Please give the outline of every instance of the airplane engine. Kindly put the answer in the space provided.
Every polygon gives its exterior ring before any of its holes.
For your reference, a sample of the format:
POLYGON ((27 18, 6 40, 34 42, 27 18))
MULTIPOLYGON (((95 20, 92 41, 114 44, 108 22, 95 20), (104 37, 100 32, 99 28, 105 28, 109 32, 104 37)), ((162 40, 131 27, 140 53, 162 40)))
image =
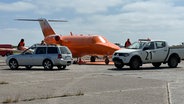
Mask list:
POLYGON ((47 44, 58 44, 62 45, 62 41, 61 36, 57 35, 51 35, 53 36, 49 36, 44 39, 44 40, 46 43, 47 44))
POLYGON ((53 37, 55 38, 55 41, 60 41, 60 39, 61 41, 60 36, 56 35, 58 36, 53 37))
POLYGON ((54 35, 54 39, 57 45, 58 44, 63 45, 63 43, 62 39, 60 35, 56 35, 55 37, 54 35))

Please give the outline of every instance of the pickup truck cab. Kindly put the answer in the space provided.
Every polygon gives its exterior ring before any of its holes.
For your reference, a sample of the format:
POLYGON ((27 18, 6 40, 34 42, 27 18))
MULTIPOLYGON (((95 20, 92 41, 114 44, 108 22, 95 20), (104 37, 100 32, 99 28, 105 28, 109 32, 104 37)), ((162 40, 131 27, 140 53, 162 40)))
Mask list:
POLYGON ((151 63, 154 67, 158 67, 163 63, 168 63, 168 66, 172 68, 178 67, 177 66, 179 62, 180 64, 181 59, 184 59, 184 47, 169 47, 166 41, 156 40, 141 40, 139 41, 134 43, 127 48, 123 48, 117 51, 115 51, 112 58, 114 63, 115 67, 120 68, 121 68, 125 65, 131 66, 129 67, 132 69, 139 69, 142 64, 151 63))

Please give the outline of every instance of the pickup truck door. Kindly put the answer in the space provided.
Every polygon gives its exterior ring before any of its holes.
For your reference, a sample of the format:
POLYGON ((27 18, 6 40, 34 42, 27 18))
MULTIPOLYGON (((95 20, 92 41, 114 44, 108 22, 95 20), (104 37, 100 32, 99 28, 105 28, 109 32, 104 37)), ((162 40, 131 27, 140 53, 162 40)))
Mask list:
POLYGON ((156 49, 152 50, 152 58, 151 62, 163 62, 165 59, 168 53, 168 47, 167 47, 165 42, 163 41, 156 41, 155 44, 155 48, 156 49))
POLYGON ((152 62, 153 58, 153 53, 155 50, 155 46, 154 42, 150 42, 146 43, 145 47, 143 49, 142 53, 142 57, 145 63, 147 63, 152 62))
POLYGON ((143 52, 145 52, 145 55, 144 62, 153 62, 151 63, 156 62, 163 62, 165 59, 168 53, 168 49, 165 42, 163 41, 156 41, 154 42, 148 42, 145 47, 144 46, 143 52))

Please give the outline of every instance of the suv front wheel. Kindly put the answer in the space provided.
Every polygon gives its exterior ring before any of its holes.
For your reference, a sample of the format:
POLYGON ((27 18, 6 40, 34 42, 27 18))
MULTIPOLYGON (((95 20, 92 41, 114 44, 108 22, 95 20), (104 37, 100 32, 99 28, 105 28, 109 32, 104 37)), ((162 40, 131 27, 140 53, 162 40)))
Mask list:
POLYGON ((53 62, 52 64, 51 60, 47 60, 49 59, 43 61, 43 66, 45 70, 52 70, 53 68, 53 62))
POLYGON ((19 66, 17 60, 16 59, 12 59, 9 61, 9 65, 10 69, 14 69, 12 70, 17 69, 18 69, 19 66))

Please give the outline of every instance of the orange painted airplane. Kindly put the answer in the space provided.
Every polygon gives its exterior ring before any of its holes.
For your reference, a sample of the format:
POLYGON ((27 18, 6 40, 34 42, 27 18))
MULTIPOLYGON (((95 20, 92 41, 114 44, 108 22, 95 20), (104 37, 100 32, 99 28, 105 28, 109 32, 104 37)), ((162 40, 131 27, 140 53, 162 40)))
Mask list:
POLYGON ((111 56, 116 50, 120 49, 120 47, 110 42, 102 36, 96 35, 73 35, 71 32, 70 35, 65 36, 56 34, 48 22, 48 21, 53 22, 66 22, 68 21, 56 20, 47 20, 43 18, 39 18, 41 19, 17 19, 15 20, 26 21, 38 21, 40 24, 44 37, 45 37, 44 40, 46 44, 58 44, 66 46, 71 50, 73 57, 76 57, 80 59, 82 56, 89 55, 91 56, 90 60, 91 62, 95 62, 96 57, 94 56, 103 55, 101 56, 106 56, 105 59, 105 63, 107 64, 109 63, 109 59, 108 56, 111 56))

